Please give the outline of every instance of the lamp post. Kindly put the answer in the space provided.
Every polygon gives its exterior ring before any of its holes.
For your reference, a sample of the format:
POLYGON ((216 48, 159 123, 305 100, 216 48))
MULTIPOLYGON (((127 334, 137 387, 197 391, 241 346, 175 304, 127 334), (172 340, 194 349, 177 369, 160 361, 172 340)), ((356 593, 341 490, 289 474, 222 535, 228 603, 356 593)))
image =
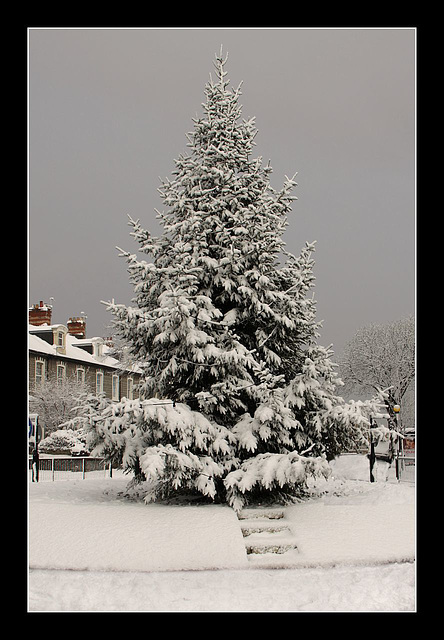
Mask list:
POLYGON ((370 466, 370 481, 372 484, 375 480, 373 472, 374 465, 376 457, 375 452, 375 445, 374 443, 372 431, 373 427, 373 419, 371 415, 370 418, 370 452, 369 456, 370 466))
POLYGON ((36 416, 35 421, 34 433, 35 435, 35 444, 32 456, 32 482, 39 482, 39 453, 38 449, 39 437, 39 431, 38 416, 36 416))
MULTIPOLYGON (((399 482, 400 479, 399 456, 399 454, 403 452, 403 440, 398 437, 398 447, 396 461, 395 465, 396 471, 396 477, 399 482)), ((399 434, 398 425, 398 414, 400 411, 400 407, 397 403, 393 407, 394 417, 396 430, 399 434)))

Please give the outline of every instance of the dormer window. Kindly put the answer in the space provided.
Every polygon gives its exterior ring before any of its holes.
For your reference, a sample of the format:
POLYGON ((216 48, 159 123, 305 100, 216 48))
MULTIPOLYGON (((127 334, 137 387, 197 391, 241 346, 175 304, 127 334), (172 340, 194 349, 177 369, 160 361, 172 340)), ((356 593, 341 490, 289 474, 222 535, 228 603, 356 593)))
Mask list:
POLYGON ((93 344, 93 355, 96 357, 101 357, 102 355, 102 345, 100 342, 96 341, 94 341, 93 344))
POLYGON ((65 355, 66 345, 66 338, 67 328, 63 325, 53 325, 52 329, 53 335, 53 344, 55 347, 58 354, 65 355))

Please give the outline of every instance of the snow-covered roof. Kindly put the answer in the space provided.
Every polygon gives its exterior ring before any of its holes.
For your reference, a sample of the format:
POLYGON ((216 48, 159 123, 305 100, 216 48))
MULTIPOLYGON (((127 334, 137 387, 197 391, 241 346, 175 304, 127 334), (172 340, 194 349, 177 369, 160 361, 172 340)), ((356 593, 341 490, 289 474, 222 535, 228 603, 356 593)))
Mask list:
POLYGON ((41 332, 42 330, 48 331, 65 325, 56 325, 29 326, 29 331, 28 346, 30 350, 60 358, 79 361, 90 364, 105 366, 115 368, 120 368, 120 364, 118 360, 108 355, 109 349, 106 345, 103 345, 103 355, 99 356, 92 355, 79 346, 81 344, 87 344, 93 341, 103 341, 103 338, 93 338, 86 340, 84 339, 80 340, 70 334, 66 334, 65 353, 60 353, 60 348, 55 345, 51 344, 34 334, 41 332))
POLYGON ((28 330, 31 334, 31 332, 35 332, 48 331, 53 329, 53 326, 59 326, 57 325, 49 325, 46 323, 39 325, 28 324, 28 330))
POLYGON ((136 373, 141 373, 140 369, 136 364, 124 367, 117 359, 109 355, 111 350, 101 337, 79 338, 68 333, 67 327, 61 324, 43 325, 28 325, 28 346, 29 350, 49 355, 63 359, 73 360, 97 366, 101 366, 130 371, 136 373), (66 331, 64 354, 60 352, 60 348, 53 344, 50 344, 35 334, 43 332, 50 332, 64 327, 66 331), (100 351, 101 355, 91 354, 82 347, 89 345, 98 344, 102 345, 100 351))

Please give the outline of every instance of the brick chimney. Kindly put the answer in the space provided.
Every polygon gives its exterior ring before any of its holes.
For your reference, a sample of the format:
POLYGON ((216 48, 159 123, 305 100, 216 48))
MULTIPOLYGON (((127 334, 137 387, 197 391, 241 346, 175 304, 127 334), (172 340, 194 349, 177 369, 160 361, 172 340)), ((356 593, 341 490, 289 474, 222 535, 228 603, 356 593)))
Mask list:
POLYGON ((29 308, 29 324, 36 326, 40 326, 46 324, 51 326, 52 310, 52 306, 44 303, 42 300, 39 304, 35 304, 29 308))
POLYGON ((73 336, 77 338, 82 339, 86 338, 86 321, 84 317, 74 317, 69 319, 67 323, 68 333, 73 336))

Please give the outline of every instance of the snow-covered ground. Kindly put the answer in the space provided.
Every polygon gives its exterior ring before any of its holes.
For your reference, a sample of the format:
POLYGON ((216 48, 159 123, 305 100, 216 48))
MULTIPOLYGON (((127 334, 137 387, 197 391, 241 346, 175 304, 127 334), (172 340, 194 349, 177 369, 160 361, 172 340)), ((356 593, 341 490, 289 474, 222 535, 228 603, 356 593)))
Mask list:
MULTIPOLYGON (((143 504, 123 497, 128 478, 119 474, 111 478, 29 483, 29 611, 143 611, 147 612, 214 611, 415 611, 415 484, 394 482, 391 469, 388 483, 384 481, 386 466, 379 464, 377 483, 368 483, 368 460, 363 456, 343 456, 333 464, 333 477, 322 485, 323 494, 306 502, 285 507, 282 520, 287 530, 276 535, 294 540, 297 549, 281 554, 247 555, 241 528, 242 522, 229 507, 218 505, 187 505, 143 504)), ((256 539, 270 534, 258 533, 256 539)))

